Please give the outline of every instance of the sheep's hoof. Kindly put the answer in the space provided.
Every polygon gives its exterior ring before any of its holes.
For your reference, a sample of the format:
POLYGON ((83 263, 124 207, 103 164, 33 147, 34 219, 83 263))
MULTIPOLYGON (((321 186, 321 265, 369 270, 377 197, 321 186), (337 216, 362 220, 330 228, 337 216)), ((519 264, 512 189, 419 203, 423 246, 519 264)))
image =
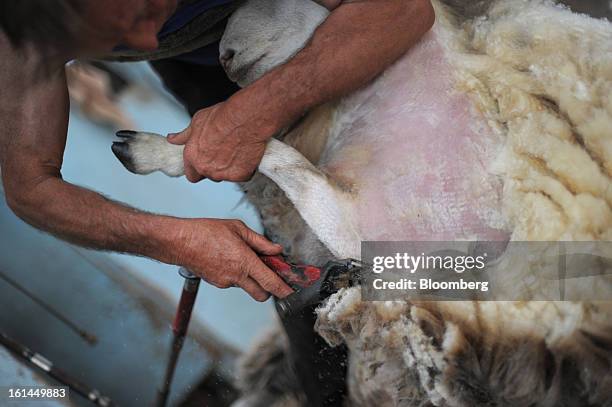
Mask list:
POLYGON ((123 139, 123 141, 118 141, 113 143, 111 148, 114 154, 124 166, 128 170, 133 173, 138 173, 136 170, 130 149, 130 143, 134 140, 134 136, 138 134, 138 132, 130 130, 121 130, 116 133, 116 136, 123 139))
POLYGON ((180 145, 174 145, 168 142, 166 138, 158 134, 128 130, 123 130, 116 133, 117 137, 122 140, 113 142, 112 149, 113 153, 128 170, 133 173, 142 175, 151 173, 157 171, 161 171, 167 175, 175 177, 183 175, 184 171, 183 164, 183 154, 184 146, 180 145))

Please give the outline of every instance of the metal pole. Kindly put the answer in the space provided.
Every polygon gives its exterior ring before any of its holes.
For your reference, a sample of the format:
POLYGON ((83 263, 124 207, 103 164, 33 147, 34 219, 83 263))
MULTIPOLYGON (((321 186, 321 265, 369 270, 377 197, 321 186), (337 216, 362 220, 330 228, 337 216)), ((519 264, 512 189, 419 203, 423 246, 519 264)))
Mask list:
POLYGON ((180 268, 179 273, 185 279, 179 303, 172 327, 173 337, 169 358, 161 388, 159 390, 156 405, 158 407, 162 407, 166 406, 173 378, 179 355, 181 351, 188 328, 200 283, 200 278, 191 273, 190 271, 184 268, 180 268))

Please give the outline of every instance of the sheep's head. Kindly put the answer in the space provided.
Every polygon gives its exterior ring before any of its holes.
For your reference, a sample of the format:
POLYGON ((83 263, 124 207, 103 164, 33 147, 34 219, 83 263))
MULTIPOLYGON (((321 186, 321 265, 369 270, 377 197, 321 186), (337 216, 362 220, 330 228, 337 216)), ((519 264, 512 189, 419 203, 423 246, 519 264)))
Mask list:
POLYGON ((284 63, 302 49, 307 43, 318 26, 324 21, 328 14, 327 9, 310 0, 247 0, 229 19, 225 32, 220 44, 220 56, 221 62, 229 77, 243 87, 249 85, 271 69, 284 63))

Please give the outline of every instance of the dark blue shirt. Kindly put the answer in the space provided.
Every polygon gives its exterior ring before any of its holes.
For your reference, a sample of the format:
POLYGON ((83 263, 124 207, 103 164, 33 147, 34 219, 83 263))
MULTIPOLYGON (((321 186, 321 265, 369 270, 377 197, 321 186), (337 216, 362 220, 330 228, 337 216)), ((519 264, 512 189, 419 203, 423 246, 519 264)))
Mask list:
MULTIPOLYGON (((198 17, 205 12, 215 7, 226 5, 236 0, 197 0, 185 5, 179 6, 173 15, 166 21, 157 35, 160 41, 166 37, 182 29, 194 19, 198 17)), ((220 42, 216 42, 187 53, 173 57, 175 59, 201 65, 219 65, 219 54, 218 50, 220 42)), ((129 49, 121 44, 114 49, 118 51, 129 49)))
POLYGON ((191 21, 207 10, 215 7, 233 2, 235 0, 198 0, 187 5, 178 7, 174 14, 168 19, 161 29, 158 35, 160 39, 168 35, 177 31, 187 25, 191 21))
MULTIPOLYGON (((194 19, 204 12, 214 7, 230 3, 235 0, 199 0, 185 6, 179 7, 163 26, 158 35, 160 39, 181 29, 194 19)), ((205 65, 215 65, 219 64, 219 60, 218 41, 196 50, 176 57, 176 59, 196 64, 205 65)))

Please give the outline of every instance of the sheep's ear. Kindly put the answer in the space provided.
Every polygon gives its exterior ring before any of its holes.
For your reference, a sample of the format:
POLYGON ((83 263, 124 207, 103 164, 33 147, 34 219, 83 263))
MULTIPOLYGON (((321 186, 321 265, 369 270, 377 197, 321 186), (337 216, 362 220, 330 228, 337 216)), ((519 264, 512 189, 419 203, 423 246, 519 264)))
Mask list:
POLYGON ((360 258, 360 238, 352 221, 353 205, 350 196, 339 188, 336 183, 319 170, 295 149, 280 141, 271 139, 258 170, 275 182, 284 192, 304 220, 323 244, 338 258, 360 258))

